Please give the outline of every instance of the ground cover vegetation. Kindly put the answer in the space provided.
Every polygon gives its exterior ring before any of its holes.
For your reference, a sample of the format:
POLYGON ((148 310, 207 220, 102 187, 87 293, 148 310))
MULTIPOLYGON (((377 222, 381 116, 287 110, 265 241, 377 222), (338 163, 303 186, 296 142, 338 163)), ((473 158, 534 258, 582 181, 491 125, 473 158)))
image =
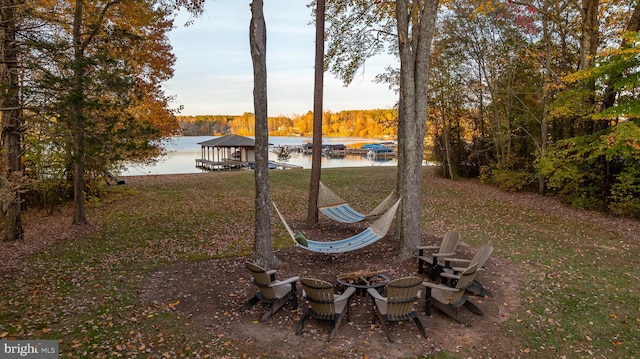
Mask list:
MULTIPOLYGON (((105 199, 87 204, 91 226, 72 226, 67 219, 73 207, 61 206, 52 214, 33 209, 25 214, 25 241, 5 244, 0 254, 0 339, 60 339, 61 357, 382 357, 501 358, 524 357, 549 358, 633 358, 640 350, 640 295, 637 276, 640 224, 637 220, 614 218, 597 212, 574 209, 553 198, 530 193, 510 193, 475 180, 450 181, 426 172, 423 176, 421 206, 421 241, 434 245, 446 230, 457 229, 464 235, 459 254, 471 257, 474 249, 488 241, 496 248, 479 279, 496 294, 494 298, 474 298, 487 313, 484 317, 472 317, 472 327, 461 326, 435 310, 430 318, 420 314, 430 333, 429 339, 424 339, 411 323, 392 326, 398 342, 389 344, 378 324, 372 321, 369 299, 356 299, 352 321, 343 323, 334 341, 325 343, 330 324, 311 320, 300 337, 292 334, 305 306, 293 311, 289 305, 267 322, 256 321, 264 307, 259 306, 246 313, 238 309, 255 291, 242 264, 252 256, 254 203, 252 171, 203 174, 131 177, 126 185, 109 187, 105 199)), ((331 256, 321 256, 296 248, 276 217, 272 221, 275 254, 284 262, 278 275, 314 276, 335 282, 335 274, 362 269, 383 270, 388 276, 416 275, 416 261, 396 262, 393 233, 366 250, 331 256)), ((337 226, 323 219, 316 229, 303 227, 310 171, 272 171, 271 178, 272 197, 291 225, 315 237, 347 236, 363 228, 337 226)), ((323 169, 322 179, 357 208, 371 209, 394 188, 396 173, 392 167, 323 169)))

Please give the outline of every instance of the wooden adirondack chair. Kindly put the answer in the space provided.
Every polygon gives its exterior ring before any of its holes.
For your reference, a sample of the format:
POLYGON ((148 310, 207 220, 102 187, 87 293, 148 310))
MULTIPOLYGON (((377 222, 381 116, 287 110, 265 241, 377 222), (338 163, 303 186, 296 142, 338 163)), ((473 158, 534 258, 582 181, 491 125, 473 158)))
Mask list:
POLYGON ((340 295, 334 293, 334 288, 332 284, 328 282, 316 279, 308 278, 304 278, 300 280, 303 287, 303 296, 310 305, 296 328, 296 335, 301 334, 306 320, 310 317, 322 320, 330 320, 333 324, 328 338, 328 342, 332 340, 344 316, 349 321, 350 303, 351 297, 356 289, 353 287, 349 287, 340 295))
MULTIPOLYGON (((493 248, 490 244, 485 244, 478 249, 472 259, 448 258, 444 258, 444 271, 440 275, 444 283, 452 287, 455 287, 460 276, 468 267, 475 265, 477 266, 477 270, 482 270, 485 263, 491 255, 493 248), (468 266, 455 266, 455 264, 459 264, 464 262, 468 266)), ((478 280, 474 279, 471 284, 466 290, 476 295, 493 297, 492 292, 484 287, 478 280)))
POLYGON ((386 287, 386 297, 383 297, 375 288, 369 288, 368 292, 372 299, 375 314, 380 322, 383 329, 389 341, 394 342, 392 334, 387 324, 388 321, 400 321, 413 319, 425 338, 427 337, 427 331, 420 320, 414 307, 414 302, 418 300, 419 298, 423 280, 418 277, 407 277, 396 279, 389 282, 386 287))
POLYGON ((300 278, 295 276, 282 281, 275 279, 276 270, 267 270, 251 262, 247 262, 246 266, 252 275, 252 282, 258 287, 259 291, 242 306, 241 311, 247 310, 260 302, 268 303, 267 311, 262 316, 260 320, 265 321, 274 314, 290 300, 292 301, 294 309, 298 307, 296 289, 296 283, 300 278))
POLYGON ((483 311, 474 303, 469 300, 464 294, 473 281, 477 271, 477 265, 473 265, 462 272, 454 288, 448 286, 443 284, 439 284, 428 282, 422 283, 427 289, 425 300, 425 313, 430 316, 431 314, 431 307, 434 306, 443 312, 459 322, 468 325, 459 315, 459 308, 463 306, 470 310, 473 314, 483 315, 483 311))
POLYGON ((418 273, 427 273, 432 280, 437 280, 439 273, 443 272, 444 262, 441 258, 455 256, 455 250, 460 240, 461 234, 456 231, 447 231, 444 236, 440 246, 418 246, 418 273))

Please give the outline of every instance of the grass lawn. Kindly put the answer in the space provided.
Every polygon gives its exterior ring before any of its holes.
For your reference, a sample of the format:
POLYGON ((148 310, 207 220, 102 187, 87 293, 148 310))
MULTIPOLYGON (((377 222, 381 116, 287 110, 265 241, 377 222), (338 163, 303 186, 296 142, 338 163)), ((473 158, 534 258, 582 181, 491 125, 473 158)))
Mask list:
MULTIPOLYGON (((204 328, 192 324, 189 317, 169 307, 156 306, 141 299, 139 293, 141 282, 149 272, 172 262, 251 255, 254 223, 254 177, 251 171, 188 175, 130 177, 126 185, 111 187, 109 197, 87 206, 87 215, 93 225, 82 229, 71 227, 71 209, 65 208, 51 216, 35 211, 24 216, 26 242, 19 244, 2 243, 6 250, 0 257, 0 339, 60 339, 61 357, 168 357, 219 357, 235 353, 232 343, 223 337, 211 337, 204 328)), ((514 356, 537 358, 634 358, 640 354, 640 222, 572 209, 553 199, 530 194, 510 194, 474 181, 448 181, 427 175, 423 179, 422 226, 424 232, 440 235, 450 228, 462 231, 465 242, 476 247, 490 241, 495 249, 492 256, 515 263, 522 279, 518 310, 501 324, 501 337, 487 345, 507 345, 513 348, 514 356)), ((321 180, 357 208, 372 208, 393 189, 396 174, 394 167, 324 169, 321 180)), ((306 170, 271 171, 271 196, 282 212, 304 218, 310 172, 306 170)), ((273 216, 272 232, 275 249, 291 245, 291 240, 273 216)), ((440 353, 440 357, 479 357, 473 348, 464 348, 458 353, 440 353)), ((491 353, 489 346, 481 354, 491 353)))

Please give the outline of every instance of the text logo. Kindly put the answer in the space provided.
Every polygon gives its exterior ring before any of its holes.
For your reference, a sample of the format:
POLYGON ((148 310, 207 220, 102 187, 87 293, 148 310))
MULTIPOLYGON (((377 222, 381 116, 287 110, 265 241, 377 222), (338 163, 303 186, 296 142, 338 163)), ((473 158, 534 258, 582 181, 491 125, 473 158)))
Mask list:
POLYGON ((0 340, 0 359, 22 358, 35 359, 58 359, 58 340, 0 340))

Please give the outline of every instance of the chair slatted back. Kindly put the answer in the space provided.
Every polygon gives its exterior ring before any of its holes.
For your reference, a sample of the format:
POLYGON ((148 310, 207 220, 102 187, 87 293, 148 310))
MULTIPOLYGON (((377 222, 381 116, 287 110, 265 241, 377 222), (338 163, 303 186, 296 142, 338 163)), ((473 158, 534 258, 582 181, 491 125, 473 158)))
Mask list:
POLYGON ((387 309, 387 315, 391 318, 398 318, 406 316, 414 311, 414 303, 419 297, 419 292, 422 287, 423 278, 413 276, 396 279, 389 282, 386 287, 387 309))
POLYGON ((479 248, 474 256, 471 260, 469 264, 469 266, 477 265, 477 269, 482 268, 490 256, 493 250, 492 246, 488 244, 485 244, 479 248))
POLYGON ((443 237, 439 251, 439 252, 444 253, 453 253, 455 250, 459 242, 461 237, 460 232, 456 231, 447 231, 443 237))
POLYGON ((469 287, 472 283, 474 279, 477 272, 477 265, 470 265, 465 271, 461 273, 460 278, 456 284, 456 289, 462 289, 456 292, 452 292, 449 298, 449 303, 455 304, 463 300, 463 296, 465 292, 463 289, 469 287))
POLYGON ((272 281, 270 276, 265 269, 255 264, 250 262, 246 262, 246 267, 250 272, 252 276, 252 281, 259 289, 260 293, 265 299, 270 300, 276 300, 276 294, 273 288, 271 287, 272 281))
POLYGON ((334 300, 335 298, 333 285, 330 283, 322 280, 309 278, 302 278, 300 281, 304 290, 304 296, 308 301, 311 308, 316 315, 323 317, 326 319, 331 319, 336 313, 334 300))

